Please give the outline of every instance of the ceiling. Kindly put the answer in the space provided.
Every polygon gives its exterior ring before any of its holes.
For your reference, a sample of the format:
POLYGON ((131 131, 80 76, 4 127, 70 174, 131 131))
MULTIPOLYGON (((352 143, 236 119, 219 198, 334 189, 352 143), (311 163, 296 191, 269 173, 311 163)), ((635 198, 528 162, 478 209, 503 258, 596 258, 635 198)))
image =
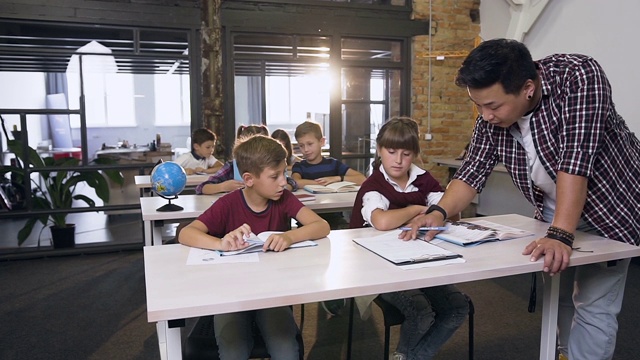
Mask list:
POLYGON ((130 27, 39 22, 0 19, 0 71, 27 72, 65 72, 71 56, 81 47, 94 40, 110 49, 118 65, 118 72, 144 74, 168 73, 189 74, 189 59, 188 54, 189 32, 185 30, 172 30, 130 27))

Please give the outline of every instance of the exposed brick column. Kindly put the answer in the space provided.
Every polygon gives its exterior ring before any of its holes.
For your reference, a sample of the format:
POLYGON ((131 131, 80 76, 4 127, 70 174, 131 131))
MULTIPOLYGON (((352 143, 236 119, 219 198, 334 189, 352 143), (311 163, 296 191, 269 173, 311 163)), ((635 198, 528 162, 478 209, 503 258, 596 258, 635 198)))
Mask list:
MULTIPOLYGON (((202 99, 203 112, 202 126, 203 126, 215 132, 219 139, 224 138, 224 108, 222 92, 222 57, 221 30, 220 9, 222 0, 202 0, 202 85, 203 101, 202 99)), ((218 147, 216 150, 216 157, 222 156, 223 152, 222 145, 224 141, 217 141, 218 147)))
MULTIPOLYGON (((450 157, 457 157, 464 148, 471 136, 474 122, 472 105, 465 90, 457 87, 454 83, 455 76, 464 58, 460 56, 445 57, 444 61, 431 58, 431 132, 434 140, 428 141, 424 140, 424 134, 428 132, 429 74, 429 36, 416 36, 413 41, 412 90, 412 117, 419 122, 423 138, 421 141, 422 159, 425 165, 442 184, 446 186, 448 175, 448 168, 437 166, 433 163, 433 158, 450 157)), ((480 0, 432 0, 431 49, 433 55, 442 52, 467 52, 473 49, 475 39, 479 36, 480 30, 479 12, 480 0)), ((429 0, 414 0, 414 18, 429 20, 429 0)))

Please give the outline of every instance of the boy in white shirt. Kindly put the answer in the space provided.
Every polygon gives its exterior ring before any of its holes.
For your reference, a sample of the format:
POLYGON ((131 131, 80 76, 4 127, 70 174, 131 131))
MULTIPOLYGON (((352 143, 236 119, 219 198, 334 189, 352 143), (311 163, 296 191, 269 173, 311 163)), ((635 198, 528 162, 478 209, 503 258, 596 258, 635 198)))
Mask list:
POLYGON ((180 156, 174 161, 183 167, 187 175, 192 175, 198 173, 205 173, 212 174, 216 172, 221 168, 223 164, 213 156, 216 142, 216 135, 210 130, 205 128, 195 129, 192 135, 192 149, 190 153, 187 153, 180 156))

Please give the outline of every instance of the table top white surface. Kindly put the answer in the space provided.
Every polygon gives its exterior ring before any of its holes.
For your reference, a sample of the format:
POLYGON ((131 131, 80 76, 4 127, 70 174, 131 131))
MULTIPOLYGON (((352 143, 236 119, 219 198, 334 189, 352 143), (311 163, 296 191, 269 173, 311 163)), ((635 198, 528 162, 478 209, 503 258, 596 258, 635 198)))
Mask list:
MULTIPOLYGON (((217 194, 213 195, 179 195, 177 199, 171 201, 171 203, 183 207, 183 210, 171 212, 160 212, 156 209, 168 203, 168 200, 158 196, 140 198, 142 217, 143 221, 169 220, 195 218, 207 209, 213 202, 225 194, 217 194)), ((356 192, 349 192, 345 193, 315 194, 316 199, 312 201, 306 201, 302 203, 316 212, 345 211, 351 210, 355 201, 356 192)), ((295 192, 309 194, 309 193, 303 190, 295 192)))
MULTIPOLYGON (((187 179, 186 186, 196 186, 200 184, 208 179, 210 175, 195 174, 193 175, 187 175, 187 179)), ((134 175, 134 181, 137 188, 151 188, 151 182, 150 175, 134 175)))
MULTIPOLYGON (((443 247, 463 255, 465 263, 408 270, 404 270, 354 243, 353 238, 374 236, 380 233, 373 228, 347 230, 333 230, 327 238, 317 240, 318 246, 288 250, 280 253, 270 252, 259 254, 260 262, 204 265, 186 265, 189 248, 182 245, 146 246, 144 252, 148 320, 152 322, 320 301, 464 282, 541 271, 543 261, 531 262, 529 256, 521 255, 523 249, 535 236, 499 242, 487 243, 475 247, 465 248, 446 243, 438 243, 443 247)), ((640 256, 640 248, 585 233, 578 233, 574 245, 590 252, 573 252, 570 266, 640 256)), ((482 218, 482 219, 534 232, 538 237, 544 234, 549 225, 520 215, 502 215, 482 218)))

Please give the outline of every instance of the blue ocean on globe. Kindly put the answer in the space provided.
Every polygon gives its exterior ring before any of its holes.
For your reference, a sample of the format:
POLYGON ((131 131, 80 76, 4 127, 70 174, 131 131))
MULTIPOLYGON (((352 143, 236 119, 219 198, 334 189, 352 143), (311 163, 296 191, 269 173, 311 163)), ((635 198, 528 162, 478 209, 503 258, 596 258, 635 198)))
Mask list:
POLYGON ((152 189, 155 193, 161 196, 170 197, 178 195, 179 193, 183 191, 186 185, 187 177, 186 173, 180 165, 174 162, 168 161, 157 165, 152 171, 150 176, 152 189))

